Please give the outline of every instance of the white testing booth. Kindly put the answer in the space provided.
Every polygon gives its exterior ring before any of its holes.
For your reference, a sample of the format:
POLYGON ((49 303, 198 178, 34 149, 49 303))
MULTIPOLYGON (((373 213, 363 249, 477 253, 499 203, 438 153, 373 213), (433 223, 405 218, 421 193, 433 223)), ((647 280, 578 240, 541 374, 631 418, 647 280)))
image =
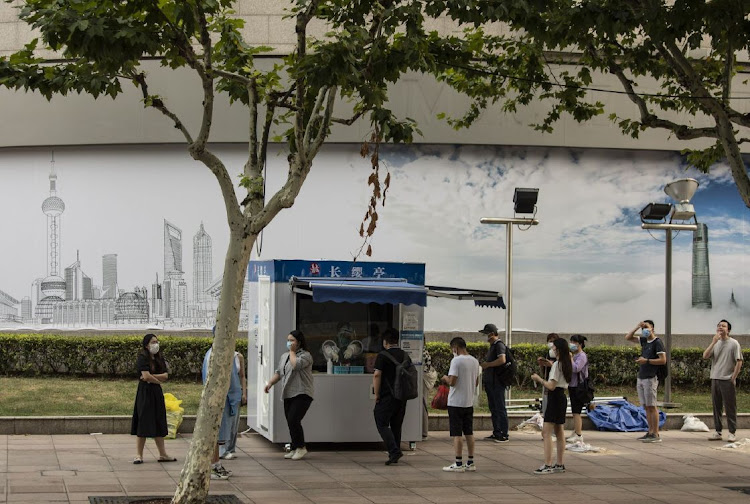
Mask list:
MULTIPOLYGON (((424 340, 423 310, 428 295, 473 300, 478 304, 502 306, 502 298, 494 292, 425 287, 425 265, 414 263, 284 260, 250 261, 248 272, 249 287, 248 396, 248 425, 273 443, 288 443, 290 438, 284 414, 280 387, 274 387, 268 395, 263 392, 264 385, 271 378, 286 347, 286 336, 295 328, 303 332, 313 358, 314 400, 303 422, 306 442, 381 442, 373 417, 374 399, 372 388, 373 365, 378 352, 382 350, 382 333, 389 327, 397 328, 401 336, 400 346, 408 353, 419 371, 421 381, 424 340)), ((408 402, 402 433, 402 442, 414 443, 421 440, 423 404, 420 386, 420 397, 408 402)))

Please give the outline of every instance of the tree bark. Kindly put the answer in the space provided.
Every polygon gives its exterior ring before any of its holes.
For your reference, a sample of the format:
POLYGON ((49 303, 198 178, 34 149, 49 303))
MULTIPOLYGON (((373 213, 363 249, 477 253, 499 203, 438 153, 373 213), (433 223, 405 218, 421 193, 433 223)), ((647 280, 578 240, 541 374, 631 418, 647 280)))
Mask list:
POLYGON ((173 504, 204 504, 209 491, 210 479, 210 464, 218 437, 218 432, 229 386, 242 296, 248 264, 256 236, 246 234, 244 229, 232 228, 224 265, 223 280, 217 316, 216 333, 214 337, 212 355, 206 383, 203 389, 191 444, 180 476, 180 480, 172 501, 173 504))

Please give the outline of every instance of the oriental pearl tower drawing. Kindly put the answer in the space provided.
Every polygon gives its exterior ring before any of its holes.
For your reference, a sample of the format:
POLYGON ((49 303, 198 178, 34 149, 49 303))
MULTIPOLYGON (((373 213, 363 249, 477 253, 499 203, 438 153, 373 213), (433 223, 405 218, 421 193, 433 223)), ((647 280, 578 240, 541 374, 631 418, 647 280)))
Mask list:
POLYGON ((60 254, 61 236, 61 216, 65 209, 65 205, 62 199, 57 196, 57 177, 54 167, 54 153, 51 163, 51 172, 49 176, 50 190, 50 195, 42 204, 42 211, 47 217, 47 275, 41 283, 42 298, 36 306, 35 315, 44 323, 51 323, 55 304, 62 302, 65 294, 65 280, 60 276, 61 266, 60 254))

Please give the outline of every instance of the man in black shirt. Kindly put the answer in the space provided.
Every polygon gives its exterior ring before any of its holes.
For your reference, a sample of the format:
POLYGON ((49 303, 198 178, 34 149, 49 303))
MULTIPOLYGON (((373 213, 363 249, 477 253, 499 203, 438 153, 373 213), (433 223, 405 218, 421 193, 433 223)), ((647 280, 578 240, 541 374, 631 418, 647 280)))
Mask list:
POLYGON ((659 415, 657 405, 657 393, 658 381, 657 372, 658 366, 666 365, 666 353, 662 342, 656 335, 654 329, 654 322, 650 320, 644 320, 636 325, 634 329, 625 335, 625 339, 630 342, 639 343, 641 347, 641 355, 635 362, 640 365, 637 377, 637 389, 639 401, 644 408, 649 429, 648 433, 638 439, 644 442, 661 442, 659 431, 659 415))
POLYGON ((487 336, 489 344, 489 350, 481 366, 483 370, 483 383, 486 392, 493 425, 493 433, 485 439, 499 443, 508 441, 508 420, 505 402, 505 385, 500 381, 498 376, 501 368, 506 362, 506 345, 499 339, 496 324, 486 324, 483 329, 479 331, 487 336))
POLYGON ((399 362, 403 362, 406 356, 405 352, 399 348, 399 331, 393 328, 389 328, 383 332, 383 345, 385 350, 378 355, 374 365, 373 386, 376 402, 374 410, 374 417, 378 431, 388 450, 389 457, 385 464, 387 465, 396 464, 403 454, 400 448, 402 426, 406 410, 406 401, 397 400, 393 396, 393 389, 396 373, 396 364, 382 353, 387 352, 399 362))

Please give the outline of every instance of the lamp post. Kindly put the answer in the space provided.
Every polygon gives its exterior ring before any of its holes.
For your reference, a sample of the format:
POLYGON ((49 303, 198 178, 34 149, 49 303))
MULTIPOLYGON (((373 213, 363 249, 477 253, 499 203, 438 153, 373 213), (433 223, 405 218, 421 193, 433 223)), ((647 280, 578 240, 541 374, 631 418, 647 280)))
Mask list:
MULTIPOLYGON (((650 203, 641 211, 642 229, 651 230, 664 230, 666 234, 665 297, 665 347, 667 360, 666 364, 671 371, 671 347, 672 340, 671 323, 672 301, 672 231, 696 231, 698 227, 694 209, 690 201, 698 187, 698 180, 687 178, 668 183, 664 189, 666 194, 679 202, 675 205, 650 203), (686 220, 691 218, 694 220, 696 224, 672 223, 673 220, 686 220), (649 220, 664 220, 671 214, 669 223, 663 222, 645 222, 649 220)), ((667 408, 677 406, 671 402, 671 372, 667 376, 664 385, 665 389, 663 406, 667 408)))
MULTIPOLYGON (((481 224, 505 225, 506 231, 506 280, 505 301, 506 309, 505 332, 505 342, 506 346, 511 345, 512 341, 512 252, 513 248, 512 244, 513 228, 514 225, 523 226, 521 225, 530 226, 538 225, 539 221, 533 217, 529 218, 513 217, 514 218, 490 217, 485 217, 480 219, 481 224)), ((529 214, 535 214, 538 195, 538 189, 534 188, 516 188, 514 194, 514 213, 529 214)))

